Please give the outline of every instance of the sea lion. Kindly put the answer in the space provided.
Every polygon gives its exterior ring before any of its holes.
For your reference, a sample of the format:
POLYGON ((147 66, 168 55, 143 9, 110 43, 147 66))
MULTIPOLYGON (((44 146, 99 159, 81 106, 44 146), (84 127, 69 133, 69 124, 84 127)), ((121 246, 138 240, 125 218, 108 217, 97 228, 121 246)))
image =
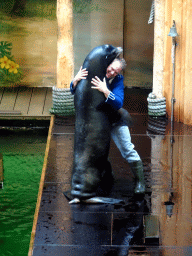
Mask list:
POLYGON ((98 107, 106 101, 104 94, 91 88, 91 79, 97 75, 102 81, 105 76, 107 68, 114 59, 119 56, 122 51, 122 48, 109 45, 102 45, 94 48, 87 56, 82 66, 88 70, 88 75, 86 79, 82 79, 77 85, 74 98, 74 102, 76 113, 75 129, 74 152, 74 159, 73 166, 71 195, 75 198, 79 198, 81 200, 96 196, 96 192, 98 187, 106 173, 111 173, 111 166, 108 159, 111 135, 111 122, 107 116, 107 112, 98 107))

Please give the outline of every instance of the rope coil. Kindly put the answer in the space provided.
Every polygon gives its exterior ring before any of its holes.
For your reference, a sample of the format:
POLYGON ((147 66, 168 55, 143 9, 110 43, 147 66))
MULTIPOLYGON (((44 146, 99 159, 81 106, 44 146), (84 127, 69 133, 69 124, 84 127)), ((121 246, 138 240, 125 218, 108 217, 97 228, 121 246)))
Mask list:
POLYGON ((149 116, 148 121, 148 126, 147 131, 150 136, 150 134, 153 135, 165 135, 166 127, 167 123, 167 119, 164 117, 157 117, 149 116))
POLYGON ((62 88, 52 87, 52 94, 53 106, 50 110, 50 113, 53 114, 64 116, 70 116, 75 114, 74 101, 74 97, 71 93, 69 88, 62 88))
POLYGON ((152 24, 154 20, 155 10, 155 0, 152 0, 152 2, 150 14, 148 22, 148 24, 152 24))
POLYGON ((156 95, 154 93, 150 93, 148 96, 147 100, 148 102, 148 115, 153 116, 162 116, 166 115, 166 99, 165 97, 161 98, 156 98, 156 95))

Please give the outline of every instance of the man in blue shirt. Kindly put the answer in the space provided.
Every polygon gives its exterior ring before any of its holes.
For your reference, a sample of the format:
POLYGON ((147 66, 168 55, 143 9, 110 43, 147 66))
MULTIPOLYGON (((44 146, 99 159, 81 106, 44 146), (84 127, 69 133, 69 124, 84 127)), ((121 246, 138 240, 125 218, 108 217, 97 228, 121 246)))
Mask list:
MULTIPOLYGON (((106 77, 101 81, 98 76, 93 77, 91 82, 93 85, 91 88, 99 91, 104 94, 105 98, 106 98, 105 103, 109 104, 113 109, 120 112, 123 105, 124 97, 124 86, 123 82, 124 78, 120 73, 126 66, 126 61, 122 58, 116 58, 108 67, 106 73, 106 77)), ((128 162, 135 177, 135 191, 134 189, 135 194, 141 194, 145 193, 145 184, 143 170, 143 165, 140 157, 137 152, 134 148, 134 146, 131 142, 131 138, 128 126, 122 122, 118 122, 117 123, 115 119, 112 126, 111 135, 113 140, 120 151, 122 155, 128 162)), ((86 79, 89 72, 81 67, 79 71, 72 81, 70 85, 70 89, 72 94, 74 94, 78 83, 81 79, 86 79)))

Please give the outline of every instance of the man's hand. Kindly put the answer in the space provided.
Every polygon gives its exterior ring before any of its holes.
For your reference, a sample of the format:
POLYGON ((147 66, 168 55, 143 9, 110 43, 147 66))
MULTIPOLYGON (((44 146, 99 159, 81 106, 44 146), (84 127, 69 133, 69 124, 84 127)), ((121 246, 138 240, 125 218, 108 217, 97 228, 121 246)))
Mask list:
POLYGON ((93 86, 90 88, 95 89, 96 89, 103 93, 104 93, 105 97, 107 98, 110 93, 109 88, 108 90, 106 82, 105 77, 102 82, 99 78, 100 77, 95 76, 95 78, 92 78, 91 83, 96 86, 93 86))
POLYGON ((76 87, 77 83, 82 79, 86 79, 86 78, 88 74, 88 72, 85 67, 83 70, 81 65, 80 69, 75 77, 74 76, 73 83, 73 87, 76 87))

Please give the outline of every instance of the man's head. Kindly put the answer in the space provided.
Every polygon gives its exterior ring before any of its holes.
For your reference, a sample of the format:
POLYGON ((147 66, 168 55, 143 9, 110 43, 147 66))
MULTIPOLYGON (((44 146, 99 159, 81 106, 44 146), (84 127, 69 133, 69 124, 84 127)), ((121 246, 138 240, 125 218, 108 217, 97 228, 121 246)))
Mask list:
POLYGON ((108 67, 106 73, 106 77, 109 78, 113 78, 117 75, 123 70, 125 69, 126 65, 126 63, 124 59, 122 58, 116 58, 108 67))

